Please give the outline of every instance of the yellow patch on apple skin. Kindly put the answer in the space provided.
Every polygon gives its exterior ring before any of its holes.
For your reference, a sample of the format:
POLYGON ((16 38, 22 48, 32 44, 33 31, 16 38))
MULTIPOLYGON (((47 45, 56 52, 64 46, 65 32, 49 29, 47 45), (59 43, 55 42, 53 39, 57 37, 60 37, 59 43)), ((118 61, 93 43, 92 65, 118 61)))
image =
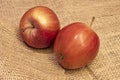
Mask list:
POLYGON ((37 20, 39 24, 44 25, 46 26, 48 23, 47 17, 43 15, 45 15, 46 14, 36 11, 33 12, 33 18, 34 18, 36 22, 37 20))
POLYGON ((39 16, 38 19, 41 20, 41 24, 46 25, 47 24, 47 20, 46 20, 45 16, 39 16))

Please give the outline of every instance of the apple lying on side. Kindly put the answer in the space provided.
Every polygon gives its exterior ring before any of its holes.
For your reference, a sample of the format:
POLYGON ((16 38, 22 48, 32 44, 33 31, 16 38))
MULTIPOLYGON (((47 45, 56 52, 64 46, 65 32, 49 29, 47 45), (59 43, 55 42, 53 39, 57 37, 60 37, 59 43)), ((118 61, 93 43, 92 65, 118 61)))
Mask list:
POLYGON ((54 45, 54 52, 60 65, 64 68, 69 69, 75 69, 83 67, 91 63, 96 56, 98 52, 100 43, 98 35, 91 29, 86 25, 85 24, 80 22, 75 22, 77 23, 73 23, 65 27, 61 30, 59 32, 56 38, 54 45))
POLYGON ((50 46, 53 42, 60 28, 60 26, 58 18, 56 14, 50 9, 46 7, 42 6, 38 6, 34 7, 28 10, 22 17, 20 23, 19 30, 20 28, 20 33, 22 37, 23 40, 30 46, 36 48, 45 48, 50 46))

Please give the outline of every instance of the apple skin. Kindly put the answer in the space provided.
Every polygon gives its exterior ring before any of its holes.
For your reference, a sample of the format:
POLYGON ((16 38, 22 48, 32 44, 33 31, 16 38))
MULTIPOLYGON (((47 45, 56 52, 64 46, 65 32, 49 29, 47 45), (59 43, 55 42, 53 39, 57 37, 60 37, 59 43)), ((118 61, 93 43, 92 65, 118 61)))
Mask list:
POLYGON ((47 7, 41 6, 37 6, 35 7, 34 7, 30 9, 23 15, 21 19, 19 28, 20 30, 20 34, 24 42, 26 43, 30 46, 36 48, 45 48, 50 46, 53 42, 57 34, 60 29, 60 26, 59 21, 57 16, 52 10, 47 7))
POLYGON ((91 29, 86 25, 84 23, 78 22, 74 22, 76 23, 73 23, 67 26, 60 30, 56 38, 54 45, 54 52, 56 56, 57 60, 62 67, 66 69, 75 69, 83 67, 91 63, 96 56, 98 52, 100 44, 100 41, 98 35, 91 29))

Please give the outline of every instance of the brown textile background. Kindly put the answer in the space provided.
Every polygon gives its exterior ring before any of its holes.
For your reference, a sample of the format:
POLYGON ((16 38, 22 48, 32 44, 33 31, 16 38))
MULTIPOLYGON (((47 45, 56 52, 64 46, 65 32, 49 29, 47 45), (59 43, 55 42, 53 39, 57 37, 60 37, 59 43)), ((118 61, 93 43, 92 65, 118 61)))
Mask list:
POLYGON ((0 0, 0 80, 120 80, 120 0, 0 0), (96 18, 93 24, 92 29, 99 35, 101 43, 100 49, 98 54, 92 64, 87 67, 81 69, 68 71, 70 70, 65 70, 59 66, 55 58, 51 48, 45 49, 34 49, 27 46, 23 43, 18 31, 20 18, 25 12, 26 11, 32 7, 36 6, 40 6, 38 5, 46 6, 50 8, 55 11, 59 18, 61 24, 61 28, 71 23, 76 21, 80 21, 85 23, 89 25, 91 20, 94 15, 96 18))

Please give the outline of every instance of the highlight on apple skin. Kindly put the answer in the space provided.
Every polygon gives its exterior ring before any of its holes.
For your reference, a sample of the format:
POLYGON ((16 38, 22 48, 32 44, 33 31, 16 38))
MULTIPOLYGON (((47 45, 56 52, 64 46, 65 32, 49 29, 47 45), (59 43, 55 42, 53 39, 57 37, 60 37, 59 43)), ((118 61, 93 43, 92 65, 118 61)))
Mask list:
POLYGON ((83 67, 90 64, 96 56, 98 52, 100 44, 100 41, 98 35, 90 28, 85 24, 80 22, 76 22, 74 23, 73 23, 64 27, 62 30, 60 30, 56 38, 54 45, 54 53, 56 56, 57 60, 62 67, 66 69, 75 69, 83 67))
POLYGON ((47 7, 41 6, 37 6, 35 7, 34 7, 30 9, 23 15, 21 19, 19 28, 20 30, 20 34, 24 42, 28 44, 30 46, 36 48, 45 48, 50 46, 53 42, 60 28, 60 26, 59 21, 57 15, 54 13, 55 12, 47 7))

